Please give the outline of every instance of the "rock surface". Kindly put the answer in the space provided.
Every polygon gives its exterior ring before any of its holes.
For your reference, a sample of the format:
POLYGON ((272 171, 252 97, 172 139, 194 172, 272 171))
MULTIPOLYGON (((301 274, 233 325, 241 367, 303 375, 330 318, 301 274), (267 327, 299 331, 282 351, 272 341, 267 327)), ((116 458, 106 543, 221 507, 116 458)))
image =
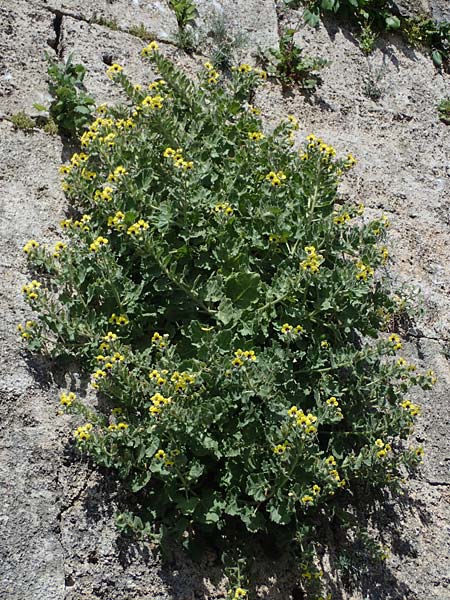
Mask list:
MULTIPOLYGON (((57 414, 58 391, 79 376, 75 373, 61 373, 55 366, 28 360, 21 352, 14 326, 29 316, 19 288, 28 280, 21 248, 30 237, 49 243, 58 239, 58 222, 64 213, 65 204, 56 170, 69 151, 59 139, 37 130, 29 134, 14 130, 8 118, 20 110, 32 112, 34 103, 48 103, 44 51, 66 58, 71 53, 88 68, 86 87, 100 101, 113 102, 119 96, 105 75, 106 64, 118 60, 137 83, 153 78, 137 57, 143 42, 126 31, 141 23, 159 40, 174 41, 177 31, 176 19, 165 1, 4 0, 0 8, 0 113, 0 139, 1 249, 2 373, 0 379, 0 491, 0 598, 11 600, 110 600, 186 600, 225 598, 226 584, 212 561, 196 566, 180 555, 163 564, 152 546, 123 540, 114 529, 114 511, 123 496, 119 484, 76 456, 68 443, 74 418, 57 414), (116 22, 122 31, 93 23, 94 15, 116 22)), ((296 38, 308 54, 325 56, 331 63, 322 73, 323 83, 308 101, 296 89, 289 92, 272 82, 259 92, 255 101, 269 124, 292 112, 301 120, 298 143, 312 130, 343 153, 350 151, 360 159, 356 168, 343 184, 342 193, 365 202, 369 213, 386 212, 392 224, 388 243, 393 258, 388 270, 393 278, 420 291, 425 312, 410 333, 406 353, 420 365, 436 370, 439 378, 436 388, 420 396, 423 411, 416 437, 427 453, 419 478, 410 482, 404 501, 393 506, 391 519, 400 523, 397 529, 387 527, 386 540, 393 552, 383 571, 367 565, 367 573, 353 590, 334 583, 333 600, 450 600, 450 411, 447 398, 450 381, 447 345, 450 339, 450 212, 449 129, 438 120, 436 107, 440 99, 449 93, 450 76, 436 71, 429 56, 408 47, 394 35, 379 39, 375 53, 368 58, 361 53, 352 30, 337 26, 329 19, 317 31, 302 26, 296 38), (369 99, 376 89, 379 100, 369 99)), ((208 32, 212 3, 233 35, 243 33, 249 41, 247 51, 276 46, 280 29, 299 23, 299 11, 283 10, 270 0, 199 2, 196 26, 208 32)), ((295 598, 292 577, 280 567, 277 574, 261 568, 259 597, 273 600, 295 598)), ((203 57, 189 57, 168 43, 162 49, 193 75, 203 57)), ((413 5, 440 18, 448 18, 448 1, 417 0, 413 5)))

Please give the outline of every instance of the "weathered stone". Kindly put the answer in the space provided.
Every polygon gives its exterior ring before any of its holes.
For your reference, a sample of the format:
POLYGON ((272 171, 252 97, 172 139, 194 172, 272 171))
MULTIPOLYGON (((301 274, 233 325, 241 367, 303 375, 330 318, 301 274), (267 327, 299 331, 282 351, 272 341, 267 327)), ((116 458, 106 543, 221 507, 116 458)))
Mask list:
POLYGON ((249 0, 244 2, 237 0, 196 0, 198 15, 196 21, 198 28, 209 36, 211 43, 206 45, 207 49, 214 47, 215 42, 214 38, 216 30, 224 28, 229 39, 234 39, 241 43, 242 47, 237 49, 237 54, 243 57, 254 57, 258 51, 278 47, 278 22, 275 4, 274 0, 249 0))
POLYGON ((34 103, 48 105, 49 99, 46 77, 47 65, 45 58, 45 52, 53 52, 47 41, 54 39, 53 14, 39 8, 36 4, 21 0, 4 0, 0 6, 0 112, 11 114, 21 111, 32 112, 34 103))
POLYGON ((42 4, 53 11, 58 11, 62 14, 71 15, 85 21, 100 22, 107 26, 108 22, 112 30, 117 28, 126 31, 142 25, 149 35, 159 40, 172 41, 177 37, 178 27, 174 12, 170 9, 166 0, 158 0, 154 1, 146 0, 101 0, 42 0, 42 4))

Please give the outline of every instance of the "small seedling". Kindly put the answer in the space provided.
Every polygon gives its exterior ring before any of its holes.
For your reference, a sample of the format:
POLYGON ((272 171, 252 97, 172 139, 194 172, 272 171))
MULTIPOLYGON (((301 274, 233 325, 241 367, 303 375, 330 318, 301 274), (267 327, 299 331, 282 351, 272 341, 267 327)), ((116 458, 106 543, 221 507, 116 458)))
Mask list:
POLYGON ((102 16, 95 13, 94 14, 90 20, 90 23, 96 24, 101 26, 106 27, 114 31, 116 31, 120 29, 116 19, 114 18, 106 18, 102 16))
POLYGON ((295 84, 306 91, 313 91, 321 81, 318 71, 327 65, 327 61, 321 58, 314 58, 303 55, 303 50, 295 43, 294 38, 296 31, 292 29, 288 29, 281 36, 279 45, 279 49, 270 49, 269 70, 271 66, 272 74, 280 80, 283 85, 291 85, 295 84))
POLYGON ((32 131, 36 126, 36 124, 34 120, 24 112, 21 111, 11 116, 11 121, 13 124, 15 129, 17 130, 19 129, 23 131, 28 132, 32 131))
POLYGON ((150 41, 153 39, 152 35, 148 32, 143 23, 139 24, 141 25, 136 25, 131 27, 128 31, 128 33, 145 41, 150 41))
POLYGON ((49 91, 53 98, 49 109, 50 115, 58 127, 59 131, 71 136, 81 133, 86 124, 91 118, 95 102, 93 98, 86 93, 83 83, 86 70, 84 66, 80 64, 73 64, 71 54, 66 63, 62 64, 55 61, 54 58, 47 57, 49 62, 48 73, 50 78, 49 85, 49 91))
POLYGON ((450 97, 443 99, 439 103, 438 107, 438 111, 440 120, 444 123, 448 125, 450 125, 450 97))

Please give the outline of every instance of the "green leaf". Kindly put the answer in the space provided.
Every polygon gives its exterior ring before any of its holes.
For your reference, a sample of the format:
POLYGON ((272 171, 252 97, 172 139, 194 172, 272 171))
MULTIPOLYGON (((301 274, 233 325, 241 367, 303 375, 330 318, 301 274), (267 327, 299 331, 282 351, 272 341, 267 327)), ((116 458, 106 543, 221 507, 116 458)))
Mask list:
POLYGON ((259 294, 259 286, 261 282, 260 274, 248 272, 242 272, 231 275, 228 279, 225 280, 225 294, 240 308, 246 308, 258 298, 259 294))
POLYGON ((443 62, 442 53, 438 50, 434 50, 432 53, 432 58, 434 62, 437 66, 442 66, 443 62))
POLYGON ((144 472, 146 473, 141 473, 135 476, 132 482, 130 487, 133 492, 137 492, 138 491, 147 485, 151 478, 151 473, 149 472, 144 472))
POLYGON ((320 18, 319 13, 318 11, 314 11, 314 12, 308 9, 305 9, 303 13, 303 17, 306 23, 312 27, 317 27, 320 22, 320 18))
POLYGON ((390 16, 385 17, 385 21, 387 29, 397 29, 400 27, 401 23, 399 18, 393 15, 388 15, 390 16))

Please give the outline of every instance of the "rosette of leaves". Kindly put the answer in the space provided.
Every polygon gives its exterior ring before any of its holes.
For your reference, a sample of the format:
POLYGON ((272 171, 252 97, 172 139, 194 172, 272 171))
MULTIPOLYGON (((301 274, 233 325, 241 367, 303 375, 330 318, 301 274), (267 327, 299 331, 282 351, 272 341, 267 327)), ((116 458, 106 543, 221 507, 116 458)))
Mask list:
POLYGON ((31 348, 76 357, 93 375, 93 384, 103 397, 102 408, 93 413, 79 401, 64 399, 66 410, 80 413, 91 422, 75 432, 80 448, 102 466, 113 469, 136 495, 141 508, 138 514, 126 513, 118 521, 124 526, 179 535, 186 546, 196 545, 205 533, 217 546, 252 554, 251 540, 266 536, 281 547, 306 549, 316 535, 320 520, 333 514, 337 502, 350 502, 358 485, 376 489, 397 483, 405 468, 416 465, 420 454, 404 447, 415 412, 403 398, 411 385, 430 386, 433 375, 421 375, 394 355, 402 345, 397 335, 383 335, 385 324, 400 308, 382 273, 387 250, 380 245, 387 219, 364 220, 358 207, 343 205, 338 194, 339 177, 354 163, 353 157, 336 158, 334 148, 310 135, 300 153, 290 145, 296 119, 285 120, 264 136, 261 119, 248 100, 260 76, 247 65, 235 69, 225 85, 209 64, 195 85, 154 47, 147 55, 161 77, 146 90, 131 83, 118 65, 110 70, 129 98, 125 105, 104 109, 82 138, 84 149, 65 168, 64 186, 73 210, 64 224, 67 243, 54 252, 30 242, 26 249, 37 281, 23 290, 39 321, 27 335, 31 348))
POLYGON ((64 133, 70 136, 80 135, 85 126, 91 119, 95 102, 93 98, 87 94, 83 83, 86 71, 83 65, 74 63, 71 54, 65 63, 60 63, 47 56, 49 63, 48 71, 49 79, 49 91, 53 98, 49 110, 50 115, 57 125, 60 132, 64 133))
POLYGON ((277 77, 283 85, 291 85, 296 84, 305 91, 313 91, 321 82, 319 71, 328 64, 327 61, 321 58, 305 56, 302 49, 295 43, 294 36, 296 32, 294 29, 288 29, 280 36, 279 48, 269 50, 270 58, 265 60, 271 69, 273 76, 277 77))

